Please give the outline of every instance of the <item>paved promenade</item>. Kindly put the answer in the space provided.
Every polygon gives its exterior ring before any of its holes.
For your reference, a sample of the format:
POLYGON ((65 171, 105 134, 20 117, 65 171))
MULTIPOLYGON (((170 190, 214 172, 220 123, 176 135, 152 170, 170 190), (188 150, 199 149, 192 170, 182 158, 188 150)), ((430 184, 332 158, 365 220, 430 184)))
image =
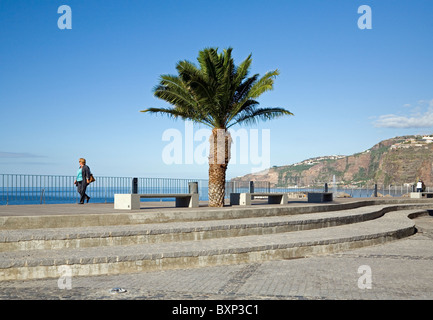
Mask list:
MULTIPOLYGON (((379 245, 338 253, 298 259, 270 261, 257 263, 208 267, 196 269, 182 269, 104 276, 80 277, 71 277, 69 288, 59 289, 59 279, 51 279, 20 281, 0 281, 0 300, 33 299, 65 299, 70 300, 93 299, 140 299, 163 300, 173 299, 188 300, 211 300, 218 299, 241 300, 294 300, 305 299, 324 300, 383 299, 392 300, 433 299, 433 216, 425 215, 414 219, 418 232, 410 237, 379 245), (116 287, 124 288, 127 292, 112 294, 110 290, 116 287)), ((28 215, 33 207, 32 214, 38 214, 35 210, 44 210, 44 214, 58 214, 68 206, 52 206, 10 206, 1 208, 0 215, 28 215)), ((109 205, 95 205, 85 208, 89 211, 100 212, 103 207, 108 210, 109 205)))

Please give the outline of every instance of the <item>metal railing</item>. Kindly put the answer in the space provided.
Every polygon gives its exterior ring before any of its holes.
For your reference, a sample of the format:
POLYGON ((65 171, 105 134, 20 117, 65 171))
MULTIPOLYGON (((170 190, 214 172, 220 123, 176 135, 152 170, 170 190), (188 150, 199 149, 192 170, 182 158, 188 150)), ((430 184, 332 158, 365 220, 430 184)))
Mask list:
POLYGON ((45 203, 54 199, 57 201, 62 202, 67 199, 76 199, 74 184, 75 177, 67 176, 32 175, 16 174, 0 174, 0 204, 10 204, 45 203))
MULTIPOLYGON (((0 174, 0 205, 27 204, 77 203, 80 198, 74 183, 76 176, 42 175, 12 174, 0 174)), ((138 193, 188 193, 188 182, 198 182, 198 189, 201 200, 207 200, 207 180, 199 179, 182 179, 160 178, 138 178, 138 193)), ((119 193, 132 193, 132 177, 101 177, 95 176, 96 181, 89 185, 86 192, 91 198, 91 202, 102 203, 110 203, 114 202, 114 194, 119 193)))
MULTIPOLYGON (((270 182, 266 181, 255 181, 252 183, 248 181, 236 181, 234 182, 228 182, 226 189, 226 194, 230 192, 257 192, 275 192, 291 194, 296 197, 311 192, 321 192, 328 191, 342 197, 346 196, 358 198, 363 197, 367 198, 376 196, 380 197, 384 196, 401 197, 407 195, 411 192, 415 191, 413 184, 392 185, 376 184, 366 184, 359 186, 350 186, 331 183, 333 182, 315 184, 317 186, 301 187, 296 186, 278 187, 272 186, 270 182)), ((425 191, 429 192, 433 192, 433 186, 426 186, 425 191)))
MULTIPOLYGON (((75 176, 43 175, 13 174, 0 174, 0 205, 25 204, 77 203, 80 198, 74 185, 75 176)), ((143 178, 137 178, 138 193, 153 193, 157 194, 178 193, 189 193, 189 182, 197 182, 198 186, 199 198, 202 202, 208 200, 208 179, 143 178)), ((96 181, 89 186, 86 193, 92 198, 91 202, 102 203, 114 203, 114 193, 132 193, 132 187, 133 177, 96 177, 96 181)), ((226 199, 233 192, 278 192, 285 192, 296 197, 302 196, 309 192, 324 192, 325 184, 314 187, 297 187, 293 186, 281 187, 273 187, 269 181, 228 181, 226 185, 226 199)), ((342 186, 327 182, 329 191, 345 196, 354 197, 373 197, 376 191, 378 196, 387 196, 400 197, 413 191, 413 185, 376 185, 372 184, 355 187, 342 186)), ((433 187, 428 186, 425 191, 433 191, 433 187)))

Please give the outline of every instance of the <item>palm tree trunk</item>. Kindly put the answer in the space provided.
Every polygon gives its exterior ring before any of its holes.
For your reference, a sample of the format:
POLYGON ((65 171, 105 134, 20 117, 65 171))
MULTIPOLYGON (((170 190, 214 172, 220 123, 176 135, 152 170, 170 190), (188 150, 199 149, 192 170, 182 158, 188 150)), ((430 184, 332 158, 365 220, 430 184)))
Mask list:
POLYGON ((209 203, 209 207, 224 207, 226 172, 230 157, 231 138, 230 134, 226 129, 214 128, 210 137, 209 173, 209 183, 208 187, 209 203))

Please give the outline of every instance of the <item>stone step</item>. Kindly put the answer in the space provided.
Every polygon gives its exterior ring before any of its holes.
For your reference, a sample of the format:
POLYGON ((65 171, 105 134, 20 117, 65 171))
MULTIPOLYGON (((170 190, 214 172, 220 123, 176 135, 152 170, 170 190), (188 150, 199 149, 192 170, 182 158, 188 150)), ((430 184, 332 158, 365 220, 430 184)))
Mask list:
POLYGON ((292 203, 285 205, 264 205, 243 207, 237 206, 218 208, 170 208, 128 211, 109 209, 104 205, 93 204, 82 207, 71 205, 6 206, 1 206, 0 225, 0 230, 34 229, 47 228, 68 228, 96 226, 110 226, 155 223, 178 222, 234 219, 269 216, 293 215, 302 214, 346 210, 375 205, 419 205, 432 203, 423 199, 376 199, 374 200, 354 200, 343 203, 320 204, 292 203), (83 213, 76 213, 81 209, 83 213))
POLYGON ((428 213, 425 209, 391 211, 373 220, 325 228, 260 235, 249 235, 241 237, 228 237, 195 241, 184 241, 140 244, 119 246, 108 246, 55 250, 36 250, 0 252, 0 280, 18 280, 44 278, 58 278, 64 274, 65 267, 69 269, 71 276, 83 276, 112 274, 181 268, 189 268, 238 263, 245 263, 265 260, 298 258, 318 254, 329 253, 382 243, 411 235, 415 232, 415 225, 409 218, 428 213))
MULTIPOLYGON (((336 211, 293 215, 282 215, 245 218, 163 223, 81 227, 5 230, 0 230, 0 252, 23 250, 52 250, 68 248, 79 248, 105 246, 127 245, 176 241, 185 241, 267 234, 287 232, 321 228, 359 222, 378 218, 387 212, 415 207, 410 203, 409 205, 377 205, 362 207, 354 209, 336 211)), ((419 208, 427 205, 419 204, 419 208)))

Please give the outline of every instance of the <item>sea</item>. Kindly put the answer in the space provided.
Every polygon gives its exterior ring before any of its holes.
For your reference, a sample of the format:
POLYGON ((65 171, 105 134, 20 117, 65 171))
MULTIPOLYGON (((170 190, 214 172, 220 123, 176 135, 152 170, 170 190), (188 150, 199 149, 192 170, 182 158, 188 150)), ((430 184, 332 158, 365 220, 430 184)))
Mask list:
MULTIPOLYGON (((42 189, 32 188, 13 188, 12 190, 4 188, 0 188, 0 205, 25 205, 48 204, 65 204, 78 203, 80 197, 75 187, 51 188, 42 189)), ((90 203, 114 203, 114 194, 121 193, 131 193, 130 187, 120 188, 116 188, 116 190, 108 190, 107 188, 89 187, 86 192, 91 198, 90 203)), ((337 195, 355 198, 373 197, 374 189, 353 188, 349 189, 342 189, 328 190, 334 193, 335 198, 337 195)), ((323 189, 316 189, 290 188, 286 189, 274 188, 265 192, 286 192, 290 194, 313 192, 323 192, 323 189)), ((159 188, 146 188, 146 190, 139 189, 137 193, 187 193, 187 190, 162 190, 159 188)), ((378 192, 382 195, 389 195, 395 197, 399 197, 408 192, 408 190, 383 190, 379 189, 378 192)), ((199 201, 208 201, 208 189, 203 187, 199 189, 199 201)), ((151 199, 141 199, 142 202, 161 201, 174 201, 174 198, 155 198, 151 199)), ((236 192, 248 192, 248 189, 237 189, 236 192)), ((226 190, 226 197, 229 198, 230 190, 226 190)), ((256 190, 256 192, 262 192, 262 190, 256 190)))

